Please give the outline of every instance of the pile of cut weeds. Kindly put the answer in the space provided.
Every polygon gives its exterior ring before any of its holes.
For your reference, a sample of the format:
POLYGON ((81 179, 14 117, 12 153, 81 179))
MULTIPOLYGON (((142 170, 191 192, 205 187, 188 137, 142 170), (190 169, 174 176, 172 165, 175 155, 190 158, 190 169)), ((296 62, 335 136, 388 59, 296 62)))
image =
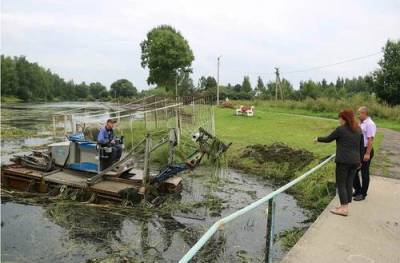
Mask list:
POLYGON ((267 145, 257 144, 248 146, 242 150, 238 158, 230 160, 230 165, 234 168, 239 169, 265 177, 278 183, 283 183, 288 181, 294 177, 296 172, 304 168, 314 159, 314 154, 304 149, 294 149, 283 143, 278 143, 280 142, 267 145))

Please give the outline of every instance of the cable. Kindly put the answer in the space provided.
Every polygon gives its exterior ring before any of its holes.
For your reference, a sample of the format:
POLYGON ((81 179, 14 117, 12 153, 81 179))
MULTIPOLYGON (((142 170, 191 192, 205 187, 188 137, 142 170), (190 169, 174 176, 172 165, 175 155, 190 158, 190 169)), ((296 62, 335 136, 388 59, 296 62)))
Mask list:
POLYGON ((289 74, 306 72, 323 68, 330 67, 346 63, 355 61, 360 60, 374 56, 375 56, 382 53, 382 51, 380 51, 375 53, 374 53, 359 57, 349 59, 341 61, 335 63, 318 66, 307 68, 309 69, 298 70, 283 72, 280 74, 289 74))
MULTIPOLYGON (((318 69, 330 67, 346 63, 364 59, 367 58, 375 56, 382 53, 384 51, 380 51, 374 53, 359 57, 352 58, 329 64, 311 67, 306 69, 289 71, 285 71, 280 73, 281 75, 286 74, 290 74, 306 72, 314 70, 318 70, 318 69)), ((246 72, 247 76, 249 74, 270 75, 275 75, 275 72, 266 73, 258 72, 248 72, 250 71, 246 72)), ((229 72, 239 72, 239 70, 235 70, 233 71, 226 71, 229 72)))

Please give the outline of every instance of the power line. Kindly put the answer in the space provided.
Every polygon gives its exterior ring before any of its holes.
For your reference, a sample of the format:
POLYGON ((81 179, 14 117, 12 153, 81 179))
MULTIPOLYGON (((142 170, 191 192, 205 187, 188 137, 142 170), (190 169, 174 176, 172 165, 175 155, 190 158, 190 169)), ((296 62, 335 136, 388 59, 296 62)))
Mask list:
MULTIPOLYGON (((364 59, 375 56, 380 54, 384 51, 380 51, 378 52, 377 52, 362 56, 348 59, 333 63, 329 64, 321 65, 308 68, 300 70, 286 71, 280 73, 281 75, 286 74, 290 74, 301 73, 320 69, 325 68, 336 66, 338 65, 347 63, 364 59)), ((266 75, 276 75, 276 72, 265 73, 259 72, 254 72, 249 71, 245 72, 245 75, 251 74, 266 75)), ((236 72, 244 72, 240 70, 229 70, 231 71, 226 71, 231 73, 236 72)))
POLYGON ((375 56, 382 53, 382 51, 381 51, 359 57, 348 59, 330 64, 329 64, 318 66, 311 67, 307 69, 290 71, 284 72, 280 74, 289 74, 306 72, 314 70, 318 70, 318 69, 330 67, 346 63, 355 61, 360 60, 374 56, 375 56))

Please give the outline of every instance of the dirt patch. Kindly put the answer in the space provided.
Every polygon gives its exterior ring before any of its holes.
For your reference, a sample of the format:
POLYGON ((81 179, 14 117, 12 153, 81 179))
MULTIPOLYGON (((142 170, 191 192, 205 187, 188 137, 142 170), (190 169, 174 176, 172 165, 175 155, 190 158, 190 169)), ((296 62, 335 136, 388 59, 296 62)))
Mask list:
POLYGON ((304 149, 294 149, 283 143, 274 143, 267 145, 257 144, 248 146, 242 150, 240 157, 236 160, 231 160, 230 163, 232 167, 254 173, 275 181, 276 182, 284 182, 289 180, 294 176, 296 172, 304 168, 314 159, 314 154, 304 149))

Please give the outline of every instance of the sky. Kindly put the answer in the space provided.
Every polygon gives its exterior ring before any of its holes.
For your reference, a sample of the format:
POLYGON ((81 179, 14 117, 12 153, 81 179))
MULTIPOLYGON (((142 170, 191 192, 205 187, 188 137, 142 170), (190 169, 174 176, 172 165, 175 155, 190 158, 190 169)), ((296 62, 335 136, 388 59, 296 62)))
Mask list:
POLYGON ((160 24, 171 24, 188 40, 195 57, 192 77, 196 85, 201 76, 217 76, 217 57, 221 55, 220 85, 241 83, 244 75, 249 75, 253 87, 259 75, 266 82, 274 79, 274 67, 279 67, 283 77, 289 80, 296 89, 300 81, 309 79, 335 81, 337 76, 352 77, 371 72, 378 67, 377 63, 382 56, 380 52, 386 40, 400 40, 400 0, 376 1, 370 0, 334 1, 316 0, 296 1, 282 0, 278 1, 260 0, 237 1, 233 0, 196 1, 182 0, 155 1, 151 0, 136 1, 72 0, 1 0, 1 54, 14 56, 25 55, 29 61, 36 62, 58 74, 65 79, 88 83, 98 81, 108 86, 117 79, 127 78, 140 90, 147 89, 148 69, 143 69, 140 64, 140 42, 144 40, 148 31, 160 24), (311 70, 307 69, 365 56, 369 57, 337 65, 311 70))

